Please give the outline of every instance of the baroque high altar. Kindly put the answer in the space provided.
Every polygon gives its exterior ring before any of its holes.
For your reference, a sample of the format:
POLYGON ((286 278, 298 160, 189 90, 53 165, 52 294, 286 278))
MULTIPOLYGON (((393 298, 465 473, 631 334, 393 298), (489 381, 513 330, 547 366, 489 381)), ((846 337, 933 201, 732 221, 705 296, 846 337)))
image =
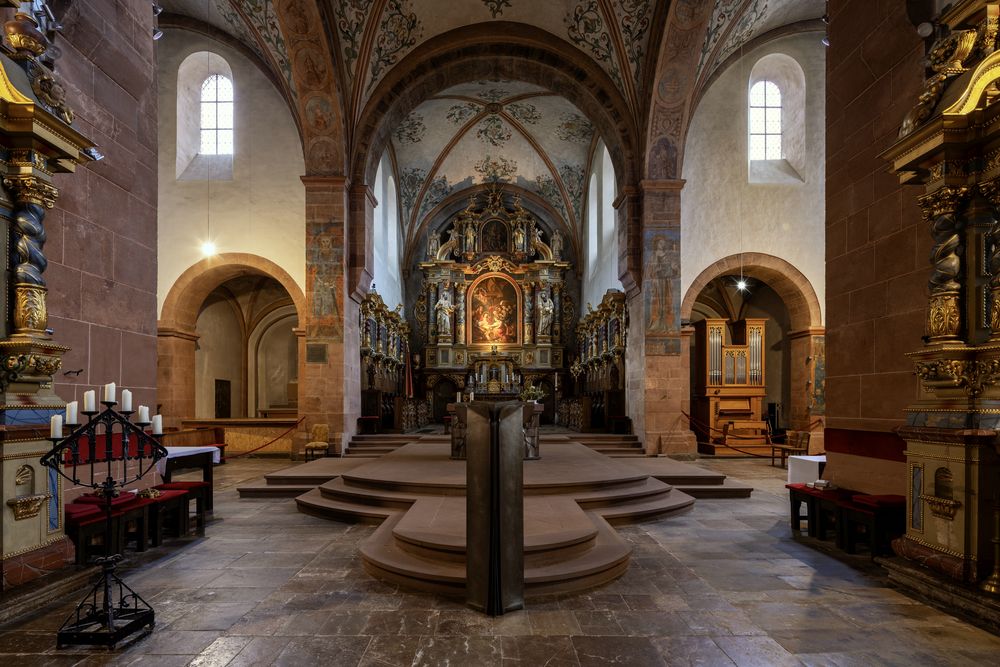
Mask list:
POLYGON ((423 274, 422 290, 415 307, 416 323, 426 334, 423 355, 426 387, 431 390, 443 380, 451 381, 457 390, 475 394, 477 400, 513 399, 528 384, 548 387, 550 396, 559 386, 558 374, 564 365, 566 343, 572 341, 574 302, 566 287, 565 274, 570 264, 562 259, 565 241, 559 230, 549 231, 522 206, 519 196, 514 196, 512 206, 504 205, 501 189, 493 189, 486 194, 487 202, 481 207, 476 196, 471 197, 467 208, 430 231, 426 260, 418 265, 423 274))

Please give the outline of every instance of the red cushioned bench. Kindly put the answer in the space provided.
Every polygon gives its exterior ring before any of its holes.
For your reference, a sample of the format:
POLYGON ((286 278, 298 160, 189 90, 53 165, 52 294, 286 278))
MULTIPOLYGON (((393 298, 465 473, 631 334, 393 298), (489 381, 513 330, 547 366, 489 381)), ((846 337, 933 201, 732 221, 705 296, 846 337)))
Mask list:
POLYGON ((834 529, 837 548, 851 554, 855 553, 859 538, 867 541, 872 556, 888 553, 891 539, 905 532, 905 497, 897 495, 869 495, 846 489, 814 489, 802 484, 788 484, 791 515, 791 527, 793 532, 801 532, 801 507, 804 502, 807 509, 807 534, 811 537, 826 539, 830 530, 834 529))
POLYGON ((96 537, 102 537, 102 542, 100 547, 102 555, 109 555, 117 552, 120 543, 119 529, 121 512, 113 510, 112 515, 112 531, 110 544, 105 542, 106 534, 106 515, 103 507, 92 503, 73 503, 65 505, 65 531, 76 547, 76 564, 85 565, 93 554, 91 540, 96 537))
MULTIPOLYGON (((182 491, 188 494, 189 498, 195 500, 195 518, 196 530, 201 535, 204 531, 206 513, 212 510, 212 503, 213 489, 210 483, 203 481, 178 481, 156 485, 156 489, 164 493, 172 491, 182 491)), ((189 526, 189 509, 185 509, 185 515, 186 521, 184 526, 189 526)))

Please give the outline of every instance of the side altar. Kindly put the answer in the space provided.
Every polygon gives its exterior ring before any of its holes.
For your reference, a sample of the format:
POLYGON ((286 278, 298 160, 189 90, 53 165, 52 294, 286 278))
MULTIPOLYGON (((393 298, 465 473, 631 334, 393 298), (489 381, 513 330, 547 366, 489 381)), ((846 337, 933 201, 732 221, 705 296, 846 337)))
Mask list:
POLYGON ((425 387, 436 395, 446 385, 452 401, 457 393, 473 394, 477 400, 511 400, 527 385, 540 385, 550 397, 559 386, 558 376, 567 360, 565 343, 571 339, 563 314, 574 309, 564 280, 570 264, 561 258, 565 241, 559 229, 550 231, 522 206, 519 196, 514 196, 511 207, 504 204, 499 191, 492 191, 482 207, 474 195, 465 209, 430 232, 426 260, 417 265, 423 274, 422 291, 416 302, 417 325, 426 331, 422 368, 425 387))

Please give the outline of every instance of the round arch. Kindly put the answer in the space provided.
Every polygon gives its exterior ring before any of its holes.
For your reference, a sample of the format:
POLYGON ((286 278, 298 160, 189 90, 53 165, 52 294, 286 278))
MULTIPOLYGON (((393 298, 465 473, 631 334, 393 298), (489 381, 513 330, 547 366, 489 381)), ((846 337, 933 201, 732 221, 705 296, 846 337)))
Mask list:
POLYGON ((253 275, 267 276, 278 282, 291 297, 300 322, 305 321, 306 301, 302 290, 286 271, 271 261, 255 255, 243 253, 225 253, 199 261, 181 274, 170 289, 162 307, 158 327, 158 356, 157 375, 158 411, 163 414, 167 426, 179 426, 182 419, 195 417, 196 381, 195 358, 197 340, 196 325, 201 306, 212 291, 229 280, 242 276, 253 275))
POLYGON ((292 299, 301 322, 306 315, 306 298, 300 287, 284 269, 268 259, 248 253, 223 253, 202 260, 191 266, 178 277, 167 294, 162 307, 159 322, 159 329, 170 328, 193 334, 198 314, 204 301, 213 290, 232 278, 249 275, 260 275, 273 278, 283 287, 292 299))
POLYGON ((386 75, 376 88, 360 117, 365 120, 358 126, 352 154, 351 177, 354 183, 371 183, 391 132, 405 116, 427 98, 451 86, 480 79, 501 78, 536 84, 564 97, 578 107, 593 123, 609 148, 621 186, 637 183, 638 134, 626 101, 608 75, 590 58, 571 45, 552 38, 552 34, 533 26, 510 22, 495 21, 455 29, 431 39, 419 46, 386 75))
POLYGON ((822 309, 815 291, 808 279, 793 265, 778 257, 762 253, 751 252, 728 256, 713 263, 698 275, 687 290, 681 305, 681 319, 690 320, 695 302, 702 291, 713 279, 742 270, 744 275, 763 281, 779 295, 788 309, 792 331, 801 331, 823 327, 822 309))

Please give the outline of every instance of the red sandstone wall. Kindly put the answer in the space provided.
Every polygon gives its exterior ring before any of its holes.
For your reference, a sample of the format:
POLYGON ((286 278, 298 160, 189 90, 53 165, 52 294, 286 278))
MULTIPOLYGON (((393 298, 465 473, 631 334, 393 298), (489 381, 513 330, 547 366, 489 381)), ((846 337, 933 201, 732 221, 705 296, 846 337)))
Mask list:
POLYGON ((923 44, 905 15, 905 2, 856 0, 830 4, 827 106, 827 382, 826 387, 828 427, 885 432, 901 424, 904 409, 916 396, 917 385, 911 363, 903 354, 918 349, 923 332, 930 237, 921 221, 914 187, 901 187, 878 155, 895 142, 899 124, 916 99, 923 80, 923 44))
POLYGON ((44 248, 50 263, 45 274, 49 287, 49 322, 56 340, 73 348, 64 358, 63 371, 84 369, 78 376, 57 375, 56 390, 66 401, 81 397, 83 390, 112 380, 134 391, 134 401, 155 406, 156 366, 156 301, 157 103, 152 11, 149 0, 58 0, 51 4, 66 28, 57 42, 62 54, 55 67, 67 88, 68 98, 76 112, 74 126, 98 144, 106 159, 56 178, 62 194, 45 221, 48 240, 44 248))

